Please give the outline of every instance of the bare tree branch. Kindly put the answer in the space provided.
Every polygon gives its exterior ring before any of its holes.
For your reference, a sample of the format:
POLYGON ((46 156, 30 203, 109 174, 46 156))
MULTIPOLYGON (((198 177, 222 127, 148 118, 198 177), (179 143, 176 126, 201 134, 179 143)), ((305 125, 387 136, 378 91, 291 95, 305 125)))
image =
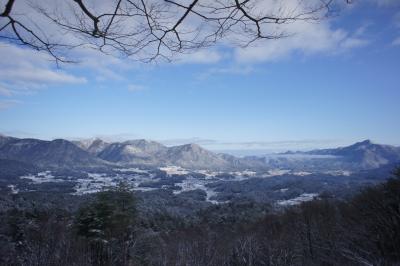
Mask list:
POLYGON ((16 0, 9 0, 6 5, 5 9, 1 15, 0 16, 5 17, 9 16, 10 13, 12 9, 13 5, 15 1, 16 0))
POLYGON ((174 0, 155 1, 151 0, 117 0, 106 2, 107 8, 99 9, 100 3, 80 0, 57 0, 61 6, 70 4, 70 12, 66 8, 58 10, 42 3, 30 3, 35 12, 59 28, 58 35, 62 30, 80 42, 70 43, 66 41, 56 41, 54 34, 48 33, 46 29, 20 19, 21 13, 15 11, 15 0, 9 0, 0 16, 0 38, 6 41, 27 46, 35 50, 48 52, 58 62, 68 62, 62 56, 60 50, 85 45, 89 45, 103 52, 130 57, 147 62, 159 59, 170 60, 176 53, 186 53, 215 44, 221 39, 231 36, 238 36, 241 40, 241 45, 245 46, 262 39, 277 39, 289 36, 286 32, 273 26, 310 20, 315 21, 323 19, 330 11, 334 0, 320 0, 319 4, 308 5, 304 4, 299 0, 299 8, 285 9, 284 0, 276 9, 260 5, 263 1, 251 0, 217 0, 213 1, 203 0, 182 1, 174 0))

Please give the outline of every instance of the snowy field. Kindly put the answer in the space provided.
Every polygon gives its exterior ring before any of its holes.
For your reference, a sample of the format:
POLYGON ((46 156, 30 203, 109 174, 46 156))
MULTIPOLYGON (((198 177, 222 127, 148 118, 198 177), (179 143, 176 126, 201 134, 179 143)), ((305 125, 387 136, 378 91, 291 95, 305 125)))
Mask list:
MULTIPOLYGON (((25 175, 20 177, 21 180, 32 184, 71 182, 73 185, 74 195, 80 195, 98 192, 116 186, 122 182, 130 186, 132 190, 141 191, 148 191, 160 189, 169 189, 176 195, 184 192, 196 190, 202 190, 206 192, 206 200, 213 203, 219 203, 212 199, 218 194, 209 184, 222 181, 240 181, 255 177, 262 178, 267 178, 289 174, 301 177, 313 174, 309 172, 294 171, 283 169, 273 169, 262 173, 248 170, 231 172, 223 172, 207 170, 190 170, 175 166, 167 166, 156 169, 122 168, 116 168, 106 173, 96 173, 90 172, 84 173, 78 177, 68 176, 60 176, 50 171, 44 171, 33 174, 25 175)), ((295 198, 287 200, 282 200, 277 202, 278 205, 283 206, 295 205, 305 201, 311 200, 319 194, 307 193, 309 194, 302 194, 295 198)), ((23 190, 16 184, 12 184, 8 186, 12 194, 16 194, 23 190)), ((345 171, 336 171, 328 173, 334 177, 340 175, 347 176, 352 173, 345 171)), ((278 191, 284 193, 288 190, 284 188, 278 191)))

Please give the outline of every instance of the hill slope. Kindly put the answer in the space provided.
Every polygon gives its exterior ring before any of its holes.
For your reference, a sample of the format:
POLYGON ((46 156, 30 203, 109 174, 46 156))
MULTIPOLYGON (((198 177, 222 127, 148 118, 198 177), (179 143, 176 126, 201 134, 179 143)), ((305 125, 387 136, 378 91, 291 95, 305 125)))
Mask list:
POLYGON ((400 147, 396 147, 394 146, 377 144, 373 143, 369 140, 365 140, 346 147, 342 147, 334 149, 330 149, 316 150, 308 152, 306 154, 319 155, 331 155, 340 157, 346 162, 356 164, 363 169, 374 169, 387 164, 399 162, 400 160, 400 147))
POLYGON ((0 147, 0 158, 5 159, 16 160, 41 166, 60 167, 85 167, 100 166, 105 164, 105 162, 93 156, 87 152, 81 149, 74 144, 66 140, 58 139, 51 141, 47 141, 35 139, 13 139, 0 147))

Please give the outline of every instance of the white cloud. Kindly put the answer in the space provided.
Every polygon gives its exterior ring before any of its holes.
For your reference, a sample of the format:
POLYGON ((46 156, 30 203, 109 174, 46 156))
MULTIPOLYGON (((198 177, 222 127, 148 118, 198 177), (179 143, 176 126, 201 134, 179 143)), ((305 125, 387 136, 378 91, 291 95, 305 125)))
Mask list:
POLYGON ((204 49, 191 53, 187 54, 183 54, 177 55, 176 63, 180 64, 211 64, 216 63, 222 60, 223 56, 220 51, 214 50, 208 50, 204 49))
POLYGON ((35 91, 41 88, 47 87, 49 85, 74 84, 81 84, 86 82, 86 78, 73 75, 57 68, 49 55, 28 49, 26 49, 9 44, 0 44, 0 56, 3 60, 0 60, 0 66, 1 70, 0 75, 0 92, 2 95, 9 96, 18 93, 25 93, 35 91))
POLYGON ((40 52, 10 44, 5 44, 0 42, 0 70, 0 95, 5 96, 9 96, 17 94, 29 94, 38 90, 60 85, 79 85, 96 81, 100 83, 110 80, 123 82, 127 81, 126 72, 137 67, 136 63, 129 60, 123 60, 100 52, 96 50, 82 48, 73 51, 73 57, 81 59, 77 63, 63 64, 58 68, 52 57, 44 52, 40 52))
MULTIPOLYGON (((3 95, 12 88, 11 94, 16 90, 23 90, 28 91, 40 89, 48 83, 63 84, 78 84, 86 82, 93 75, 95 81, 102 82, 108 80, 127 81, 126 72, 138 66, 135 62, 110 56, 89 48, 81 47, 70 51, 71 58, 78 58, 81 63, 63 66, 64 70, 55 69, 50 56, 38 52, 20 48, 10 45, 0 46, 0 57, 6 59, 1 61, 11 62, 5 66, 0 63, 0 67, 4 70, 0 77, 1 85, 7 90, 0 90, 3 95), (85 77, 75 75, 70 73, 71 69, 83 70, 85 77)), ((294 35, 284 39, 260 41, 256 45, 246 48, 232 48, 235 61, 249 63, 279 60, 297 52, 304 54, 325 53, 336 52, 340 50, 346 50, 367 45, 369 41, 361 36, 367 29, 361 27, 352 35, 342 29, 334 29, 329 20, 318 23, 310 23, 303 21, 299 21, 285 25, 277 25, 271 24, 271 31, 286 32, 294 35)), ((175 58, 178 64, 217 64, 229 56, 221 49, 214 48, 201 50, 187 54, 178 54, 175 58)), ((319 0, 309 1, 287 0, 283 5, 281 1, 266 0, 258 2, 258 9, 285 14, 300 8, 305 8, 305 5, 319 3, 319 0)), ((76 42, 76 38, 54 26, 37 13, 32 12, 32 17, 39 26, 44 28, 50 35, 54 35, 61 40, 71 40, 72 43, 76 42)), ((212 69, 201 75, 228 74, 246 74, 252 72, 252 69, 233 66, 212 69)), ((53 10, 70 10, 63 6, 56 8, 58 1, 41 0, 37 2, 53 10)), ((88 1, 92 8, 104 10, 111 5, 109 1, 88 1)), ((17 9, 21 14, 32 9, 23 1, 17 5, 17 9)), ((66 5, 63 1, 60 5, 66 5)), ((72 14, 64 14, 68 17, 72 14)))
POLYGON ((281 26, 283 31, 288 33, 289 37, 273 40, 262 40, 255 44, 245 48, 239 48, 235 49, 235 59, 239 62, 249 63, 271 61, 276 61, 290 56, 295 53, 306 55, 322 53, 339 53, 351 49, 367 45, 370 41, 361 36, 364 30, 357 30, 354 34, 350 34, 346 31, 342 29, 334 29, 329 20, 317 23, 313 23, 302 21, 291 24, 281 26))
MULTIPOLYGON (((304 53, 326 52, 335 48, 352 48, 367 42, 361 38, 348 41, 341 45, 337 43, 351 37, 342 30, 335 30, 331 28, 329 22, 324 21, 320 23, 308 23, 301 20, 287 25, 277 25, 271 24, 271 32, 287 32, 296 34, 295 36, 276 41, 268 40, 264 42, 259 42, 259 45, 245 49, 236 49, 235 56, 238 61, 266 61, 275 60, 289 55, 293 52, 300 51, 304 53)), ((62 1, 38 0, 36 1, 18 1, 15 7, 15 14, 27 14, 49 36, 53 37, 60 42, 74 44, 81 43, 76 34, 62 30, 38 13, 31 5, 37 5, 56 13, 61 13, 65 19, 74 21, 74 14, 68 7, 69 3, 62 1)), ((133 64, 120 59, 114 58, 90 49, 84 49, 78 48, 68 52, 71 58, 79 58, 82 62, 77 66, 95 71, 97 81, 111 80, 126 80, 120 70, 126 70, 128 65, 133 64)), ((311 7, 320 5, 320 0, 309 0, 305 1, 295 0, 278 1, 274 0, 265 0, 261 1, 254 1, 256 4, 252 12, 257 15, 262 13, 269 14, 277 14, 282 16, 301 13, 311 7)), ((225 58, 222 51, 217 49, 209 50, 204 49, 193 53, 176 55, 177 64, 216 64, 225 58)), ((200 33, 198 25, 200 22, 197 16, 190 16, 181 26, 184 30, 186 37, 190 39, 200 33)), ((87 5, 96 13, 100 13, 113 7, 114 3, 110 1, 88 1, 87 5)), ((397 2, 386 0, 380 1, 374 0, 377 4, 385 4, 397 2)), ((26 16, 21 15, 17 17, 25 22, 31 23, 26 16)), ((232 36, 240 38, 240 35, 246 35, 242 29, 239 35, 232 36)), ((322 16, 325 11, 321 11, 322 14, 316 14, 317 17, 322 16)), ((130 27, 119 27, 124 30, 130 27)), ((216 1, 209 1, 212 5, 216 1)), ((209 34, 209 31, 202 34, 209 34)))
POLYGON ((73 64, 65 65, 66 69, 80 69, 86 71, 94 76, 96 81, 101 82, 108 80, 119 81, 125 81, 126 77, 124 76, 125 72, 135 68, 138 66, 137 62, 127 59, 124 60, 120 58, 102 53, 100 51, 86 47, 82 47, 79 49, 77 49, 72 52, 74 58, 79 58, 79 62, 77 64, 73 64))
MULTIPOLYGON (((263 40, 259 40, 244 48, 234 48, 234 57, 237 62, 246 63, 253 63, 270 61, 276 61, 287 58, 294 54, 306 55, 319 54, 337 54, 355 48, 367 45, 371 41, 365 36, 371 23, 370 21, 366 21, 357 29, 352 32, 336 26, 334 24, 336 17, 327 17, 327 9, 322 9, 312 15, 320 20, 298 20, 290 23, 278 24, 270 24, 266 26, 263 33, 273 35, 281 32, 286 37, 273 40, 267 39, 263 40)), ((272 14, 282 14, 283 17, 294 14, 307 12, 311 7, 320 5, 321 1, 304 1, 290 0, 284 1, 284 7, 281 1, 265 0, 267 1, 259 1, 258 10, 265 10, 272 14)), ((339 8, 352 8, 353 5, 347 5, 341 4, 345 1, 338 1, 339 8)))
POLYGON ((37 68, 33 67, 23 67, 17 68, 3 69, 0 73, 0 79, 4 81, 5 80, 9 82, 13 82, 36 83, 40 84, 53 83, 63 83, 76 84, 85 83, 86 79, 82 77, 77 77, 60 71, 56 71, 48 69, 43 69, 37 68))

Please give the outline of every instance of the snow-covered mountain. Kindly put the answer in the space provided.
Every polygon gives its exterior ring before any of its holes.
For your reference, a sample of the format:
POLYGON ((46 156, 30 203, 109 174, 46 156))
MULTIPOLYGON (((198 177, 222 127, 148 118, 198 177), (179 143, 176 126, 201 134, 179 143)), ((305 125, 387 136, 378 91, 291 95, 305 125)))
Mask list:
POLYGON ((226 154, 218 154, 205 149, 195 144, 190 144, 168 147, 156 142, 143 139, 109 143, 99 139, 72 142, 61 139, 50 141, 34 139, 22 139, 0 136, 0 159, 15 160, 39 166, 68 167, 118 166, 143 165, 158 167, 172 165, 190 169, 228 170, 247 169, 257 170, 280 169, 286 169, 302 171, 363 170, 375 169, 383 166, 400 162, 400 148, 392 146, 375 144, 368 140, 356 143, 350 146, 332 149, 313 150, 306 152, 290 152, 265 157, 253 156, 241 158, 226 154))
POLYGON ((91 154, 97 155, 110 145, 110 143, 104 141, 98 138, 94 138, 92 139, 88 139, 77 141, 72 141, 72 143, 73 143, 82 149, 90 153, 91 154))
POLYGON ((98 157, 111 162, 127 164, 159 164, 158 155, 161 152, 165 151, 168 148, 157 142, 142 139, 136 140, 127 141, 119 143, 120 142, 113 143, 109 145, 103 150, 98 154, 98 157))
POLYGON ((196 144, 188 144, 184 145, 176 146, 169 148, 164 152, 160 154, 160 158, 169 164, 178 165, 186 168, 211 169, 227 169, 236 167, 232 163, 224 158, 224 157, 212 152, 205 149, 196 144))
POLYGON ((345 168, 351 168, 367 170, 370 169, 375 169, 385 165, 400 162, 400 147, 397 147, 389 145, 376 144, 367 139, 349 146, 330 149, 321 149, 304 152, 286 152, 285 155, 295 155, 299 156, 304 155, 306 159, 309 156, 317 156, 313 159, 319 159, 324 158, 329 159, 330 163, 345 168))
POLYGON ((100 156, 98 157, 111 162, 129 164, 141 164, 161 166, 166 165, 174 165, 194 169, 227 169, 234 168, 233 164, 217 154, 207 150, 195 144, 189 144, 171 147, 167 147, 157 142, 142 139, 140 140, 133 140, 120 143, 112 143, 97 155, 100 156))
POLYGON ((97 166, 105 164, 105 162, 98 158, 81 149, 72 143, 66 140, 58 139, 51 141, 47 141, 35 139, 21 139, 13 138, 5 142, 0 147, 0 158, 3 159, 15 160, 40 166, 63 167, 82 167, 97 166))
POLYGON ((7 143, 11 141, 17 139, 12 137, 11 137, 0 134, 0 148, 7 143))

